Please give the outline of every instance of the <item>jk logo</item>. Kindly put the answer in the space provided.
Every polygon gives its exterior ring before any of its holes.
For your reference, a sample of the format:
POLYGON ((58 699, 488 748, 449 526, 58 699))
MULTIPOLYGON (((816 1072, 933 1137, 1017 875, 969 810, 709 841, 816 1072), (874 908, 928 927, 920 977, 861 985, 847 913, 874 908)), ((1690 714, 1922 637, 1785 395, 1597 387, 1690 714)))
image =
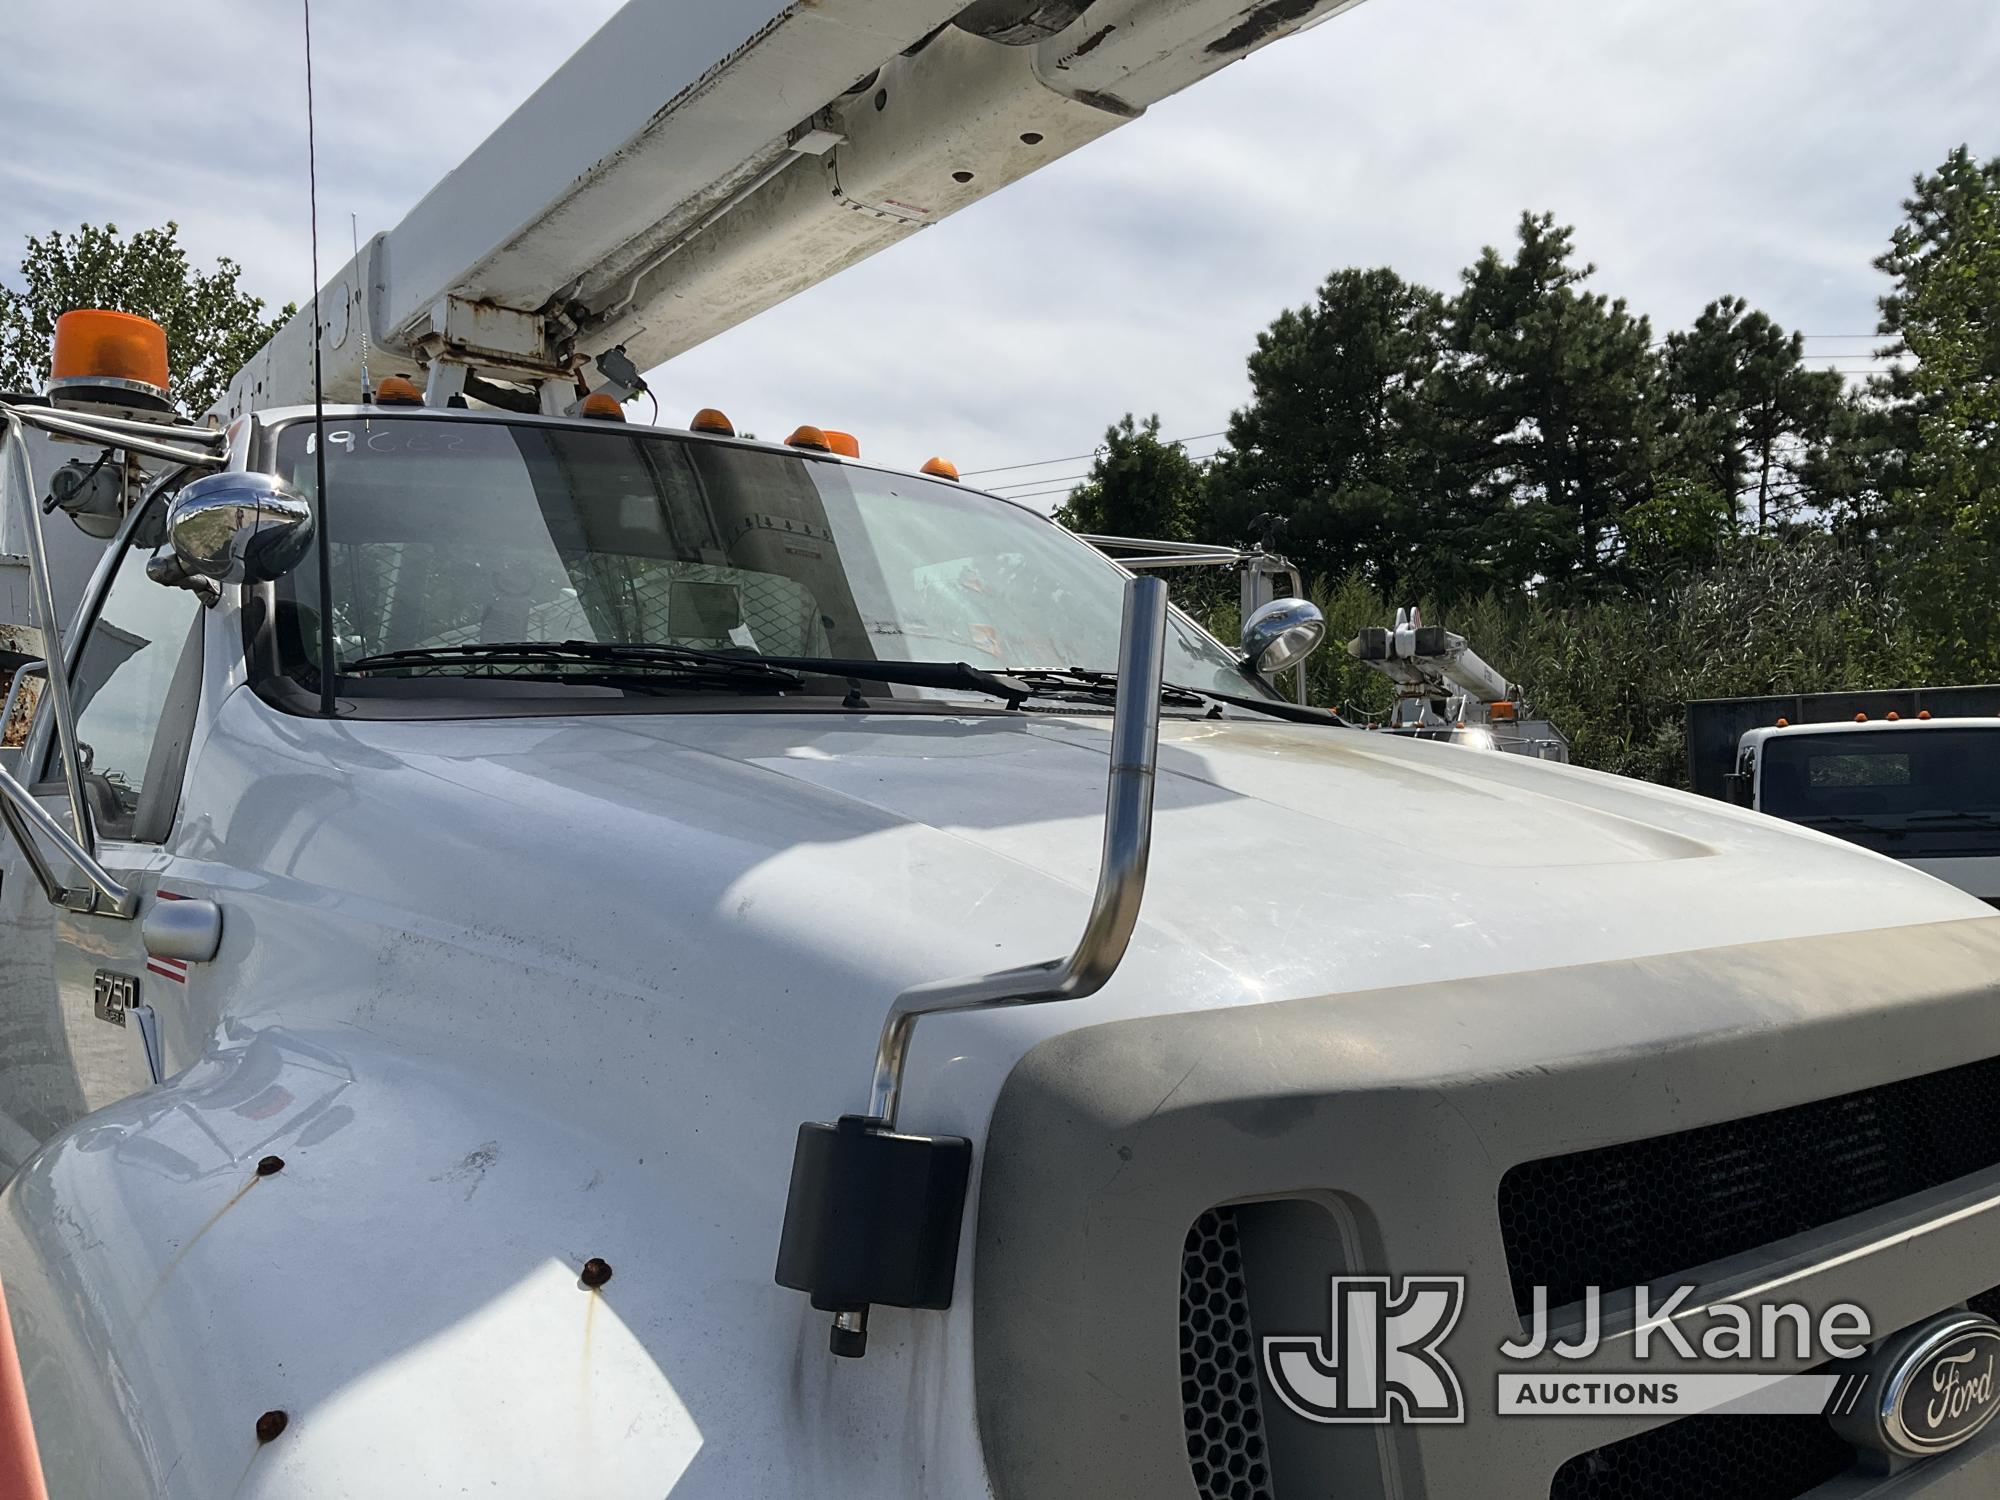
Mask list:
POLYGON ((1270 1336, 1262 1340, 1264 1366, 1270 1386, 1291 1411, 1316 1423, 1463 1423, 1464 1407, 1459 1379, 1438 1351, 1463 1311, 1465 1278, 1405 1278, 1399 1295, 1388 1277, 1333 1277, 1331 1284, 1331 1338, 1270 1336))

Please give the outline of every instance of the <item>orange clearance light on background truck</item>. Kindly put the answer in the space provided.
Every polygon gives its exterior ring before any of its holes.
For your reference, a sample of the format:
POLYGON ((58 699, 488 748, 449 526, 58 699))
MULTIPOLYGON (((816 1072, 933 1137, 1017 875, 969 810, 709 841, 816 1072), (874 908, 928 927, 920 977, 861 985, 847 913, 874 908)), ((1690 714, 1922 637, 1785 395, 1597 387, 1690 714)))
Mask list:
POLYGON ((825 429, 824 434, 831 451, 843 457, 858 459, 861 455, 858 440, 849 433, 832 429, 825 429))
POLYGON ((732 422, 725 413, 715 408, 703 408, 695 414, 689 425, 692 431, 733 437, 737 434, 732 422))
POLYGON ((147 318, 112 310, 78 309, 62 313, 56 321, 49 394, 60 405, 65 398, 139 405, 165 410, 168 406, 169 367, 166 334, 160 325, 147 318))
POLYGON ((594 392, 584 398, 579 409, 581 415, 587 418, 622 422, 626 420, 622 406, 616 398, 604 392, 594 392))
POLYGON ((941 457, 932 457, 922 466, 921 473, 957 482, 960 476, 955 464, 941 457))
POLYGON ((810 425, 800 425, 786 440, 786 444, 793 447, 831 453, 833 450, 826 433, 820 428, 810 425))

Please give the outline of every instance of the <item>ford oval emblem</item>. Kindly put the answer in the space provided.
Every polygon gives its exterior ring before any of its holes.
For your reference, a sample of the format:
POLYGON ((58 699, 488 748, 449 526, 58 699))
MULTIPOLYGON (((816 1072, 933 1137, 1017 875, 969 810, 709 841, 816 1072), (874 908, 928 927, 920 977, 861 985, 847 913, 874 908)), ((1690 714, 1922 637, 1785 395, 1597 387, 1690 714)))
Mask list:
POLYGON ((1944 1452, 1967 1442, 2000 1413, 2000 1323, 1978 1314, 1958 1310, 1905 1330, 1885 1341, 1866 1362, 1869 1375, 1877 1380, 1874 1401, 1861 1403, 1858 1411, 1834 1423, 1851 1442, 1911 1459, 1944 1452))

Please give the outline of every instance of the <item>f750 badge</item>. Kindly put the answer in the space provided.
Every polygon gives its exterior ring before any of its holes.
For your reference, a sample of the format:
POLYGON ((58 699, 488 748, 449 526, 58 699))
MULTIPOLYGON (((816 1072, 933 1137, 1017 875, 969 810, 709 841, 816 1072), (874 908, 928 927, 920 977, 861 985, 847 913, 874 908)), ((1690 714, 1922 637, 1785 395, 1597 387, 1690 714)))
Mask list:
POLYGON ((127 1012, 138 1003, 138 982, 136 977, 99 968, 94 975, 94 1008, 97 1018, 119 1026, 125 1026, 127 1012))

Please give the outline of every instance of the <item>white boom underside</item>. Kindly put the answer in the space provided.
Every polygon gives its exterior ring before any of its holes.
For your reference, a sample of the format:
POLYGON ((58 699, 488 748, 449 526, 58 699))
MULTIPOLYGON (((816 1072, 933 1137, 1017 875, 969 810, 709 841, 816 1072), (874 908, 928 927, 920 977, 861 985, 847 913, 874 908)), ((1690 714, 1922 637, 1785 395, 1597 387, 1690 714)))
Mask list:
MULTIPOLYGON (((1249 52, 1357 4, 1360 0, 978 0, 631 0, 393 230, 377 235, 321 290, 326 397, 354 401, 362 392, 364 330, 373 376, 449 361, 504 380, 612 383, 593 360, 620 347, 638 370, 654 367, 1055 160, 1249 52)), ((311 303, 237 373, 218 408, 224 415, 311 400, 311 303)), ((1024 286, 1051 279, 1027 266, 1024 286)))

